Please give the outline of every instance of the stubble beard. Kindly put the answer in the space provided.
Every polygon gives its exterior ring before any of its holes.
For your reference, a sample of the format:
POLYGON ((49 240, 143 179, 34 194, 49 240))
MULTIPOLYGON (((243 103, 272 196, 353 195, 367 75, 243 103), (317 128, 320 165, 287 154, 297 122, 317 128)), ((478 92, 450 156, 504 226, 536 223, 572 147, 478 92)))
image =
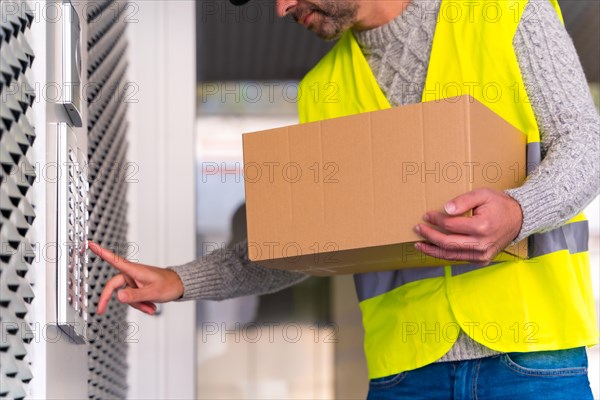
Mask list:
POLYGON ((316 13, 311 17, 317 19, 317 23, 309 25, 309 29, 322 39, 329 41, 337 39, 341 37, 343 33, 352 27, 356 23, 358 6, 358 2, 355 0, 342 1, 336 0, 330 1, 325 0, 314 4, 314 7, 310 9, 316 13))

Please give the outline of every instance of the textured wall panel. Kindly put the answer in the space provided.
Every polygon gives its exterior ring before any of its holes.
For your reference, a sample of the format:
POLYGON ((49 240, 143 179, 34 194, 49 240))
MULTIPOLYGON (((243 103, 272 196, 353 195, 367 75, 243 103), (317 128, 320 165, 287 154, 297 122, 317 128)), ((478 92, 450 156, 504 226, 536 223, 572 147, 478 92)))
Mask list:
POLYGON ((0 212, 0 397, 19 399, 25 397, 27 384, 33 378, 27 353, 27 345, 32 338, 28 332, 31 322, 28 317, 28 308, 33 299, 32 284, 29 273, 33 259, 31 226, 35 218, 31 187, 36 182, 36 176, 32 163, 30 150, 35 140, 35 133, 31 123, 31 109, 35 96, 25 75, 31 67, 34 57, 26 35, 31 26, 33 15, 20 7, 2 1, 0 8, 0 212))
MULTIPOLYGON (((127 87, 126 76, 128 65, 125 14, 128 3, 111 1, 96 1, 87 3, 87 15, 83 16, 87 23, 87 63, 83 69, 89 89, 85 94, 87 106, 89 181, 90 185, 89 200, 89 239, 117 253, 126 251, 127 213, 125 171, 126 161, 127 105, 124 95, 127 87)), ((90 307, 92 331, 88 354, 89 383, 88 387, 90 399, 125 398, 127 390, 127 347, 126 343, 127 329, 126 319, 127 307, 113 300, 109 303, 109 308, 106 314, 99 316, 95 313, 101 291, 106 281, 116 273, 108 264, 99 261, 97 257, 91 257, 89 265, 90 307)))

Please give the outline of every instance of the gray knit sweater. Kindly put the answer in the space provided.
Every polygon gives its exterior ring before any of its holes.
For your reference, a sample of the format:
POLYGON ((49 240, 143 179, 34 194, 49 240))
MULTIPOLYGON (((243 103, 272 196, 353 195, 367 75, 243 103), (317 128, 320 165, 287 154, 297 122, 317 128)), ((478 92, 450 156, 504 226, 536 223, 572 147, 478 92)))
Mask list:
MULTIPOLYGON (((600 185, 600 118, 594 106, 587 83, 571 40, 547 0, 529 0, 519 24, 513 43, 526 88, 542 137, 542 163, 521 187, 506 192, 522 205, 523 223, 517 241, 534 233, 556 228, 582 210, 598 194, 600 185)), ((419 102, 422 95, 440 0, 413 0, 412 4, 400 16, 383 26, 365 32, 356 32, 356 37, 378 83, 393 106, 419 102)), ((266 269, 248 261, 246 242, 240 242, 231 248, 218 250, 184 265, 171 268, 178 273, 184 285, 183 300, 194 299, 220 300, 239 296, 273 292, 302 281, 306 276, 296 273, 266 269)), ((495 353, 461 334, 452 349, 440 361, 480 358, 495 353)))

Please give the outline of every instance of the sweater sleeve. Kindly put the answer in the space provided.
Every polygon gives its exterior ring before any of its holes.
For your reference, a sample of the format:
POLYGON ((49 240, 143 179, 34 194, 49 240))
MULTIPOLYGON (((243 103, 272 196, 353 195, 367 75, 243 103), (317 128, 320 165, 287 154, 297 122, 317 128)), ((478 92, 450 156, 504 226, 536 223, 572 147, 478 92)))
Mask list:
POLYGON ((514 47, 525 85, 541 134, 542 163, 528 177, 525 183, 520 187, 505 192, 519 202, 524 217, 521 230, 515 242, 535 233, 551 230, 558 227, 584 209, 599 194, 600 180, 600 139, 600 119, 593 102, 585 76, 572 41, 548 0, 530 0, 525 10, 514 38, 514 47))
POLYGON ((254 294, 262 294, 275 292, 302 281, 309 275, 287 271, 268 269, 250 261, 248 257, 248 251, 247 240, 243 240, 228 248, 221 248, 186 264, 169 268, 177 273, 184 285, 184 295, 178 300, 192 300, 196 299, 209 300, 220 300, 254 294))

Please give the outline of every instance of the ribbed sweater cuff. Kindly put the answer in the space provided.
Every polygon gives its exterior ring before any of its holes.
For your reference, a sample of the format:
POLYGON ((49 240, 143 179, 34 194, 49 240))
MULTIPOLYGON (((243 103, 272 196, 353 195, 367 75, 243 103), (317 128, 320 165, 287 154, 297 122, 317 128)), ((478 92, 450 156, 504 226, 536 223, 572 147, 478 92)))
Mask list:
POLYGON ((553 190, 540 190, 540 187, 526 184, 520 187, 504 191, 519 203, 522 211, 523 219, 521 229, 513 244, 518 242, 534 233, 540 231, 543 227, 552 225, 560 217, 561 199, 555 195, 553 190))
POLYGON ((223 278, 216 266, 211 266, 197 260, 191 261, 193 262, 178 266, 174 266, 167 268, 176 272, 183 283, 184 289, 183 296, 176 301, 196 300, 199 299, 209 300, 223 298, 223 278))

